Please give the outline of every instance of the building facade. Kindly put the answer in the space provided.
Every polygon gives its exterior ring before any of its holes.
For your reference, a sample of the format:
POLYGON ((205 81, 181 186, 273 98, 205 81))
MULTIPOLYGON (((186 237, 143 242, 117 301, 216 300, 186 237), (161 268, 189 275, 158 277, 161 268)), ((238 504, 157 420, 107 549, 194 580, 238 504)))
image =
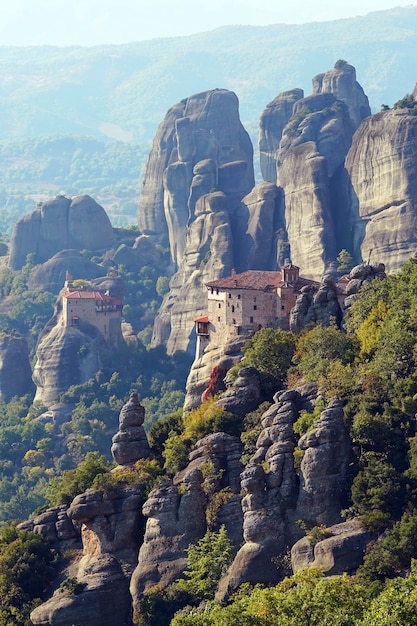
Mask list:
POLYGON ((220 346, 238 335, 251 335, 262 327, 281 328, 288 331, 290 313, 302 288, 308 285, 319 286, 317 282, 301 277, 297 266, 288 263, 279 271, 269 271, 251 270, 238 274, 233 271, 231 276, 207 283, 208 303, 208 315, 195 318, 197 338, 196 358, 200 357, 208 343, 213 342, 220 346))
POLYGON ((62 324, 67 327, 82 328, 83 324, 92 325, 98 330, 109 345, 118 345, 121 338, 121 326, 123 302, 105 293, 98 291, 79 290, 72 287, 71 281, 66 281, 65 285, 65 289, 62 295, 62 324))

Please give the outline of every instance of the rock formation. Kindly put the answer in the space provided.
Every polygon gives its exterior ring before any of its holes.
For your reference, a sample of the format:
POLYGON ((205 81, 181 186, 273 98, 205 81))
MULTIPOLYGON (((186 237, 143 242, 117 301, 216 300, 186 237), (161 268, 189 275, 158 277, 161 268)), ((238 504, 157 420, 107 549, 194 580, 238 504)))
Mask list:
POLYGON ((58 196, 54 199, 44 203, 40 203, 33 212, 24 216, 16 223, 13 233, 10 248, 9 267, 13 269, 19 269, 25 264, 27 255, 34 253, 37 262, 45 262, 59 252, 66 249, 89 250, 97 250, 107 248, 114 244, 115 238, 109 219, 104 209, 90 197, 85 195, 70 199, 63 196, 58 196))
POLYGON ((235 93, 222 89, 216 89, 191 96, 172 107, 159 127, 153 143, 145 173, 138 217, 139 230, 145 234, 149 234, 163 241, 169 239, 172 261, 178 267, 182 259, 186 243, 186 227, 194 218, 194 208, 198 198, 216 188, 239 200, 252 188, 254 183, 252 159, 253 151, 249 137, 240 122, 238 112, 238 101, 235 93))
POLYGON ((133 464, 139 459, 148 457, 150 452, 149 446, 145 431, 143 427, 145 413, 145 409, 140 405, 137 392, 132 392, 129 400, 122 408, 119 419, 119 430, 114 436, 112 440, 113 444, 111 450, 114 459, 119 466, 124 466, 133 464))
POLYGON ((277 183, 277 152, 282 136, 284 128, 293 114, 293 107, 296 102, 304 97, 304 93, 302 89, 294 89, 280 94, 272 101, 267 106, 263 112, 260 119, 259 139, 260 166, 263 179, 273 183, 277 183))
POLYGON ((416 161, 417 139, 417 118, 409 114, 407 108, 382 112, 367 118, 358 129, 346 159, 346 200, 349 228, 352 233, 354 249, 360 251, 361 257, 368 263, 383 259, 388 273, 396 271, 414 254, 417 242, 417 192, 416 161))
POLYGON ((342 59, 336 62, 334 68, 313 78, 313 94, 320 93, 330 93, 334 94, 336 98, 344 103, 348 108, 350 116, 355 128, 358 128, 362 121, 371 114, 371 111, 368 99, 362 88, 356 79, 356 72, 355 68, 342 59))
POLYGON ((108 358, 108 347, 98 331, 92 326, 83 333, 80 329, 59 325, 52 325, 40 339, 36 352, 36 362, 33 372, 33 380, 37 388, 36 392, 35 401, 40 401, 47 406, 56 401, 60 393, 64 392, 72 385, 77 385, 87 381, 91 377, 101 368, 104 359, 108 358))
POLYGON ((356 519, 334 525, 320 531, 324 537, 315 540, 305 536, 295 543, 291 550, 291 563, 294 574, 298 570, 308 567, 317 567, 321 569, 328 575, 342 575, 343 573, 354 574, 363 561, 366 547, 373 538, 372 534, 364 529, 356 519))
POLYGON ((346 286, 346 297, 344 301, 344 308, 348 309, 351 304, 357 297, 360 287, 365 283, 370 282, 375 279, 382 280, 386 278, 385 267, 383 263, 373 266, 366 263, 362 263, 354 267, 349 274, 349 281, 346 286))
POLYGON ((368 101, 361 87, 357 82, 355 69, 344 61, 338 61, 332 70, 313 79, 313 95, 304 97, 300 89, 283 93, 268 105, 261 118, 259 144, 264 178, 283 187, 286 229, 291 251, 290 255, 293 262, 302 268, 304 276, 315 279, 323 274, 343 246, 339 236, 339 222, 344 218, 336 208, 332 179, 342 165, 351 144, 353 133, 370 111, 368 101))
POLYGON ((27 342, 24 337, 0 332, 0 402, 8 402, 15 396, 22 396, 32 391, 32 373, 29 358, 29 350, 27 342))
POLYGON ((310 323, 320 324, 324 326, 329 326, 332 322, 339 326, 343 315, 341 307, 338 301, 338 289, 332 277, 328 275, 323 278, 320 287, 310 286, 306 286, 301 289, 301 293, 298 297, 295 305, 291 311, 289 324, 291 332, 300 332, 304 327, 310 323))
POLYGON ((223 433, 218 433, 208 436, 197 443, 189 458, 190 464, 175 476, 173 481, 165 481, 152 491, 143 508, 143 513, 148 517, 143 544, 140 550, 137 567, 132 577, 130 587, 135 609, 145 589, 155 585, 166 586, 180 577, 186 567, 186 549, 190 543, 195 543, 205 534, 207 526, 206 517, 207 495, 211 495, 227 488, 227 501, 221 505, 216 513, 216 528, 225 523, 229 536, 236 546, 241 543, 242 514, 240 503, 241 444, 239 439, 223 433), (204 479, 202 470, 209 460, 212 471, 204 479), (182 489, 177 488, 181 483, 182 489))
POLYGON ((312 523, 330 525, 340 521, 341 498, 349 459, 349 436, 344 426, 341 405, 337 400, 333 401, 316 422, 313 429, 298 441, 298 446, 305 450, 298 477, 294 464, 294 450, 297 443, 293 431, 293 423, 298 417, 299 411, 311 405, 317 391, 313 385, 303 389, 283 392, 276 399, 276 403, 270 407, 262 417, 263 430, 258 439, 256 452, 242 473, 241 480, 243 494, 242 507, 244 514, 243 528, 245 541, 220 586, 219 597, 224 597, 243 582, 277 582, 282 575, 279 564, 279 557, 303 534, 296 520, 303 519, 312 523))
POLYGON ((84 279, 88 280, 102 276, 103 272, 103 268, 92 262, 79 252, 79 250, 62 250, 40 265, 33 270, 28 280, 28 288, 32 290, 35 289, 47 290, 56 295, 60 292, 66 279, 67 271, 75 279, 84 279))
POLYGON ((81 559, 78 569, 77 578, 78 583, 85 586, 81 594, 75 595, 58 589, 50 599, 33 610, 30 617, 34 626, 131 626, 131 600, 126 579, 120 564, 115 557, 109 554, 102 554, 94 557, 86 556, 81 559))

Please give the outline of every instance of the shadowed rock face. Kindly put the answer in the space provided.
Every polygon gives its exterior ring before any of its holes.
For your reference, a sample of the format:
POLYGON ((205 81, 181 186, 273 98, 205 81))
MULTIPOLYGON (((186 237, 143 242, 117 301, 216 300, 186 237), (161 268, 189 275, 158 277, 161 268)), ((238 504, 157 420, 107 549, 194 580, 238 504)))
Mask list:
POLYGON ((159 127, 153 143, 145 173, 138 217, 139 230, 145 234, 150 234, 163 241, 169 240, 172 260, 177 268, 183 258, 186 242, 186 227, 194 218, 194 208, 198 199, 216 187, 231 196, 243 197, 254 185, 252 157, 253 151, 249 137, 239 120, 237 97, 234 93, 223 89, 216 89, 191 96, 172 107, 159 127))
POLYGON ((102 554, 97 556, 85 556, 80 562, 77 575, 78 581, 86 585, 83 591, 78 595, 63 593, 57 590, 51 599, 38 607, 31 613, 31 621, 36 626, 127 626, 131 624, 131 604, 128 587, 128 583, 123 573, 120 563, 111 554, 102 554))
POLYGON ((114 243, 115 239, 109 218, 103 208, 90 197, 86 195, 70 199, 63 196, 58 196, 54 199, 39 205, 32 213, 26 215, 17 222, 14 229, 10 247, 9 267, 13 269, 20 269, 24 264, 29 253, 35 253, 37 262, 44 262, 62 250, 71 249, 84 250, 96 250, 109 247, 114 243))
POLYGON ((62 250, 35 269, 31 274, 28 283, 29 289, 40 289, 49 291, 57 295, 61 290, 66 279, 67 272, 69 272, 74 279, 91 279, 100 277, 103 273, 103 268, 92 262, 79 252, 79 250, 62 250))
POLYGON ((348 175, 347 203, 349 214, 349 225, 352 232, 355 248, 360 250, 362 258, 368 262, 384 261, 388 273, 398 270, 414 253, 417 243, 417 117, 408 114, 404 108, 380 113, 367 118, 355 134, 353 142, 346 159, 346 171, 348 175))
POLYGON ((277 157, 276 153, 282 137, 282 133, 284 128, 292 116, 294 104, 305 96, 302 89, 294 89, 282 93, 269 103, 260 118, 259 139, 260 165, 263 179, 273 183, 277 183, 277 157))
POLYGON ((32 391, 32 380, 31 368, 29 358, 29 350, 27 342, 24 337, 17 337, 5 334, 0 334, 0 402, 8 402, 15 396, 22 396, 32 391))
POLYGON ((145 590, 155 585, 166 586, 181 576, 185 569, 187 557, 186 550, 188 546, 203 537, 207 529, 206 516, 207 497, 228 487, 228 500, 220 506, 216 516, 216 529, 225 524, 229 537, 236 546, 240 545, 242 538, 242 514, 240 502, 241 443, 239 438, 223 433, 215 433, 204 438, 197 443, 189 458, 190 464, 175 476, 173 481, 165 481, 152 491, 143 508, 143 512, 147 519, 144 540, 139 553, 138 564, 132 577, 130 588, 135 609, 145 590), (205 480, 201 471, 209 460, 213 468, 212 476, 205 480), (182 489, 177 489, 180 482, 182 489))

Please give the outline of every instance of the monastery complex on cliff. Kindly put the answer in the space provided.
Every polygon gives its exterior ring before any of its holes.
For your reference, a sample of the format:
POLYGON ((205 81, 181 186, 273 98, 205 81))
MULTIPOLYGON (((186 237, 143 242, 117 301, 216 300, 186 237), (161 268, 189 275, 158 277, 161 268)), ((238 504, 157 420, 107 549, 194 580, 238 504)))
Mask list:
POLYGON ((62 295, 62 315, 61 322, 63 326, 82 329, 82 325, 87 325, 94 326, 101 334, 106 342, 110 345, 117 345, 121 337, 121 326, 123 302, 109 295, 100 291, 94 291, 82 290, 74 288, 71 280, 67 280, 62 295))
POLYGON ((206 284, 208 292, 208 314, 195 318, 196 331, 197 335, 196 358, 200 358, 209 342, 221 345, 239 335, 251 335, 262 327, 289 329, 289 323, 290 311, 294 306, 302 288, 308 286, 319 287, 319 283, 300 276, 300 268, 288 262, 278 271, 269 271, 251 270, 238 274, 234 270, 231 276, 210 282, 206 284))

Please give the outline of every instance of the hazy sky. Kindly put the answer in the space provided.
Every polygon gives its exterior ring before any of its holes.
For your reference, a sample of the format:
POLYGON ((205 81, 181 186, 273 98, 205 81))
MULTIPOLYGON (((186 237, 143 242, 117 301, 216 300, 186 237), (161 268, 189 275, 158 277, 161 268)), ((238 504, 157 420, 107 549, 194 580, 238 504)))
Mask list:
POLYGON ((372 11, 392 8, 396 6, 409 6, 410 2, 399 2, 395 0, 352 0, 348 3, 335 0, 236 0, 1 0, 0 35, 0 45, 83 45, 116 44, 155 38, 185 35, 210 30, 219 26, 237 24, 264 25, 278 23, 299 23, 330 20, 368 14, 372 11))

